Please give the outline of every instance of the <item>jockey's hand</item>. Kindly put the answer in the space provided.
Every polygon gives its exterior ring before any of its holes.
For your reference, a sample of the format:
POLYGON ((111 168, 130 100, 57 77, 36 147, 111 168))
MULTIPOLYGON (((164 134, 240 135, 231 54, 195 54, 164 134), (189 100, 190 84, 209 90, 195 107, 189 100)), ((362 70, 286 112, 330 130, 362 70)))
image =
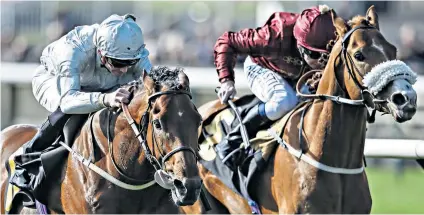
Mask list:
POLYGON ((237 93, 236 89, 234 85, 234 81, 230 80, 224 81, 226 82, 221 83, 221 85, 220 89, 218 93, 218 97, 220 98, 222 104, 227 103, 228 101, 228 99, 232 99, 237 93))
POLYGON ((105 94, 104 99, 104 104, 108 107, 116 108, 120 108, 121 104, 121 103, 128 104, 129 102, 130 92, 127 90, 123 88, 119 88, 115 91, 110 93, 105 94))

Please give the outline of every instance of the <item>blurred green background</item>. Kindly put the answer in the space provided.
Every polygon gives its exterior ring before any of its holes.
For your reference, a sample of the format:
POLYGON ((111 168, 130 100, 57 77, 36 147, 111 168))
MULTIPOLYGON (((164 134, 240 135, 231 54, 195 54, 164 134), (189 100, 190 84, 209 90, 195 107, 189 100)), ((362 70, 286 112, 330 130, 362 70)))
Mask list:
POLYGON ((373 203, 372 212, 374 214, 424 214, 424 172, 422 169, 411 167, 403 169, 401 173, 398 172, 392 168, 384 167, 379 168, 377 167, 373 167, 369 168, 365 168, 370 186, 373 203))

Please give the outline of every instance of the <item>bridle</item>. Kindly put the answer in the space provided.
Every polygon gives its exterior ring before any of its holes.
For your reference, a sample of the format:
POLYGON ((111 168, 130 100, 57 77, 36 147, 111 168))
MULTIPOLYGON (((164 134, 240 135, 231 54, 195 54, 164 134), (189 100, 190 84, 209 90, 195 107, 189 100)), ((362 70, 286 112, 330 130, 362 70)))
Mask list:
MULTIPOLYGON (((371 116, 368 122, 373 122, 375 118, 376 109, 377 105, 388 102, 385 100, 376 99, 373 94, 369 92, 369 90, 360 83, 355 72, 353 71, 357 71, 359 75, 363 78, 363 76, 358 70, 353 61, 351 55, 347 51, 349 40, 351 36, 356 30, 363 29, 377 29, 372 26, 357 26, 346 33, 342 39, 341 43, 342 47, 341 51, 338 56, 339 57, 341 56, 347 68, 349 74, 353 79, 355 84, 361 91, 361 95, 362 99, 358 100, 354 100, 345 98, 338 96, 329 95, 323 94, 305 94, 301 93, 302 82, 303 83, 311 76, 315 73, 321 70, 312 70, 306 73, 301 77, 297 83, 296 88, 297 93, 302 97, 309 99, 331 100, 339 104, 346 104, 356 106, 365 106, 373 112, 369 115, 371 116)), ((336 81, 339 86, 341 86, 337 78, 336 77, 336 81)), ((336 69, 333 70, 336 71, 336 69)))
MULTIPOLYGON (((147 159, 156 171, 165 171, 165 162, 178 152, 186 151, 190 152, 194 155, 197 161, 197 156, 195 151, 190 147, 184 146, 180 146, 172 150, 163 156, 162 152, 160 157, 161 163, 153 154, 146 142, 148 128, 150 119, 150 113, 153 101, 159 97, 163 95, 176 95, 183 94, 188 95, 192 100, 192 96, 190 92, 186 90, 167 90, 169 91, 158 92, 153 94, 148 97, 148 106, 146 110, 142 116, 138 126, 136 122, 131 115, 128 109, 128 105, 122 104, 122 108, 124 115, 134 132, 137 139, 138 139, 147 159)), ((109 131, 107 137, 109 146, 109 150, 111 157, 112 162, 119 174, 128 180, 135 182, 142 182, 139 180, 131 177, 127 175, 119 168, 114 159, 113 152, 113 147, 111 142, 109 138, 109 131)), ((157 146, 154 135, 154 131, 152 137, 157 146)), ((131 93, 134 86, 131 86, 129 90, 131 93)), ((155 125, 155 120, 152 120, 152 125, 155 125)), ((108 132, 110 126, 108 126, 108 132)), ((155 128, 155 126, 152 127, 155 128)))
MULTIPOLYGON (((337 174, 361 174, 364 170, 364 166, 352 169, 340 168, 325 165, 306 154, 307 148, 303 136, 304 118, 308 108, 312 106, 312 102, 314 99, 323 100, 331 100, 338 104, 346 104, 360 107, 364 107, 372 109, 372 111, 367 120, 371 123, 375 121, 376 104, 387 102, 384 100, 379 100, 374 98, 373 94, 368 91, 368 88, 360 84, 354 71, 358 71, 359 75, 363 76, 358 70, 351 57, 347 52, 347 48, 350 37, 355 30, 362 29, 375 29, 375 27, 369 26, 359 26, 352 29, 344 35, 341 42, 342 44, 342 49, 337 57, 341 57, 347 68, 349 75, 353 78, 356 85, 361 91, 362 100, 354 100, 332 95, 320 94, 305 94, 301 93, 301 89, 306 80, 315 73, 322 70, 312 70, 304 74, 298 81, 296 86, 296 90, 299 96, 309 99, 310 100, 305 102, 306 106, 302 110, 299 128, 299 142, 301 150, 296 149, 286 142, 271 128, 268 129, 269 134, 273 136, 281 146, 287 150, 291 154, 295 156, 299 159, 321 170, 337 174)), ((346 92, 346 90, 342 88, 336 75, 337 86, 346 92)), ((295 113, 294 109, 290 114, 295 113)), ((337 72, 334 67, 334 72, 337 72)), ((336 66, 335 62, 333 66, 336 66)), ((282 130, 284 130, 285 124, 282 130)))

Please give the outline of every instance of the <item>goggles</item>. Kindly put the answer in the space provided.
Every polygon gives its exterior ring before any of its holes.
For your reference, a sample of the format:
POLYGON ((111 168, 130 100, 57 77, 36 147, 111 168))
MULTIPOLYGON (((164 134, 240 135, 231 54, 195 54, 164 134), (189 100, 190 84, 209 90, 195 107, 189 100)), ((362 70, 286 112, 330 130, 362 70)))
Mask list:
POLYGON ((107 62, 111 65, 116 68, 121 68, 135 65, 136 64, 137 64, 140 59, 126 60, 113 59, 113 58, 106 57, 107 62))

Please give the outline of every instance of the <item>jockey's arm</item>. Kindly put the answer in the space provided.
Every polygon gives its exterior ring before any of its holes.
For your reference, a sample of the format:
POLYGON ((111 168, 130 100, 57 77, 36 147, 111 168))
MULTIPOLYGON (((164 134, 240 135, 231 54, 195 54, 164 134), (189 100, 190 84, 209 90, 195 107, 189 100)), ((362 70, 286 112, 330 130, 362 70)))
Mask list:
MULTIPOLYGON (((80 91, 79 76, 79 68, 82 67, 74 63, 72 68, 69 63, 65 70, 61 72, 60 85, 63 86, 62 89, 67 89, 65 90, 60 103, 60 107, 63 112, 69 114, 79 114, 90 113, 96 111, 105 107, 103 102, 105 94, 98 92, 84 92, 80 91)), ((138 79, 142 73, 144 68, 148 72, 150 72, 152 66, 147 55, 139 61, 134 67, 132 72, 139 75, 133 78, 138 79)), ((80 63, 84 66, 84 61, 80 63)), ((114 88, 115 91, 118 87, 118 86, 114 88)))
POLYGON ((59 71, 58 76, 58 86, 60 87, 59 92, 61 96, 60 104, 59 105, 63 113, 68 114, 85 114, 97 111, 105 107, 102 101, 103 97, 101 92, 82 92, 80 82, 80 71, 83 69, 87 62, 88 58, 83 56, 86 54, 77 50, 74 50, 69 59, 60 63, 58 67, 59 71))
MULTIPOLYGON (((66 114, 85 114, 93 112, 105 107, 100 99, 102 93, 98 92, 82 92, 80 82, 80 74, 89 64, 93 64, 96 62, 88 62, 94 60, 92 56, 90 58, 88 51, 84 49, 84 46, 77 44, 77 41, 67 41, 65 42, 60 40, 56 42, 52 48, 48 50, 44 50, 40 59, 44 64, 49 72, 50 72, 55 76, 56 86, 51 88, 50 90, 57 90, 60 97, 59 106, 62 112, 66 114)), ((50 101, 46 101, 52 103, 57 103, 54 97, 50 101)), ((36 98, 38 93, 42 93, 44 92, 34 91, 36 98)), ((45 98, 49 100, 49 96, 45 98)))
POLYGON ((247 54, 251 56, 260 56, 266 53, 272 52, 276 47, 274 43, 278 42, 280 27, 279 28, 271 17, 264 26, 255 29, 247 28, 237 32, 233 32, 229 31, 224 33, 223 35, 219 37, 214 47, 214 61, 218 74, 220 82, 230 79, 234 81, 234 69, 236 62, 237 54, 247 54))

